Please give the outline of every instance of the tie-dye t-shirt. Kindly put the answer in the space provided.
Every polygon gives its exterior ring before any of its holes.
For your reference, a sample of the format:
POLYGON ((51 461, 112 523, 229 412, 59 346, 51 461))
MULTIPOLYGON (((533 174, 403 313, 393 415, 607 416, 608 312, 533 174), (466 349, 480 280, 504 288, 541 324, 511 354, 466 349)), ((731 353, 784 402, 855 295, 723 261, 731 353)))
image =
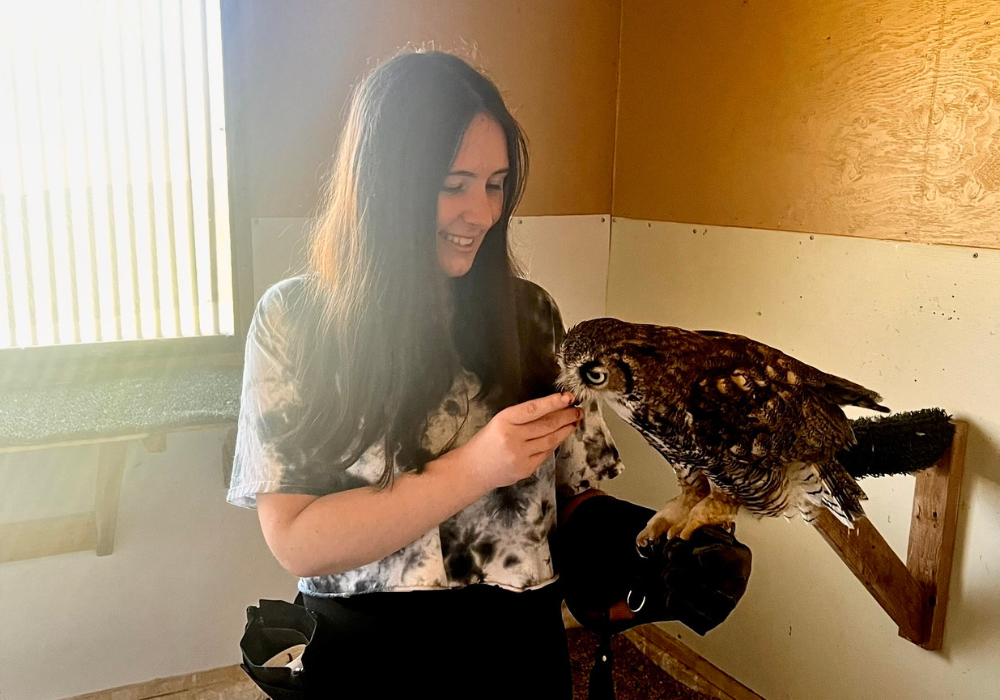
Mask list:
MULTIPOLYGON (((491 492, 403 548, 378 561, 341 574, 300 579, 299 590, 313 596, 341 597, 367 592, 442 589, 482 582, 517 591, 540 587, 555 580, 548 539, 556 523, 556 495, 570 496, 583 491, 600 479, 617 477, 623 467, 597 403, 582 407, 586 413, 578 428, 528 479, 491 492)), ((375 483, 385 464, 382 449, 378 442, 349 467, 336 473, 284 446, 280 454, 268 440, 269 422, 280 421, 298 397, 286 349, 289 313, 296 313, 304 280, 300 276, 279 282, 266 292, 257 306, 248 336, 236 448, 228 503, 255 509, 257 493, 281 492, 320 495, 375 483)), ((494 415, 483 402, 474 399, 480 387, 478 377, 464 369, 427 423, 421 446, 434 455, 453 439, 453 449, 467 442, 494 415)), ((544 351, 555 353, 565 331, 553 298, 535 284, 522 280, 519 291, 528 303, 519 306, 537 327, 531 337, 544 339, 544 351)))

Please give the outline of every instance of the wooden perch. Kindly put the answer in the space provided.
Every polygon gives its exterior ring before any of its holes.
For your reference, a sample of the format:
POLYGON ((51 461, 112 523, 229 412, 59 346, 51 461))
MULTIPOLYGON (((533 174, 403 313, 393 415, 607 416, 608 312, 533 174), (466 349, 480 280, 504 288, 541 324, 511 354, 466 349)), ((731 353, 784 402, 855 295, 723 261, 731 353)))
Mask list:
POLYGON ((940 649, 942 644, 964 466, 968 424, 955 420, 955 432, 951 447, 935 465, 917 474, 906 564, 894 553, 869 520, 862 520, 850 531, 825 509, 814 522, 815 527, 898 626, 901 636, 928 650, 940 649))

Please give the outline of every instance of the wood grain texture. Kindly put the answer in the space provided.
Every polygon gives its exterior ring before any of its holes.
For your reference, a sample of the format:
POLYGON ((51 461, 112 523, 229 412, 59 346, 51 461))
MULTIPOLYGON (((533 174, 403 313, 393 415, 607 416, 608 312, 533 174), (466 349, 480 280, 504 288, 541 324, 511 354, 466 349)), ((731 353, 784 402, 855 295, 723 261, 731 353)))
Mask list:
POLYGON ((717 700, 764 700, 760 695, 730 676, 706 659, 658 627, 654 623, 635 627, 624 633, 639 649, 670 675, 690 688, 717 700))
POLYGON ((935 466, 919 473, 916 478, 906 566, 902 563, 867 518, 855 524, 855 532, 848 530, 824 509, 815 522, 816 528, 899 627, 899 635, 929 650, 939 650, 942 645, 964 467, 968 423, 957 421, 952 445, 935 466))
POLYGON ((255 685, 238 665, 230 666, 163 678, 77 696, 68 700, 151 700, 155 698, 174 700, 266 700, 266 695, 255 685))
POLYGON ((802 3, 795 0, 664 3, 651 0, 624 0, 613 214, 625 217, 1000 248, 997 215, 1000 211, 1000 4, 987 0, 880 0, 864 3, 842 0, 802 3))
POLYGON ((928 119, 926 164, 921 181, 922 206, 919 237, 927 241, 1000 247, 1000 228, 997 223, 1000 212, 1000 5, 994 0, 946 0, 938 37, 940 56, 936 75, 935 92, 928 119))
POLYGON ((867 518, 857 522, 853 530, 849 530, 824 508, 814 522, 814 526, 879 604, 899 627, 900 636, 920 645, 925 640, 924 621, 927 615, 926 603, 923 590, 903 563, 867 518))
POLYGON ((314 214, 319 188, 329 168, 350 89, 361 77, 409 43, 456 52, 483 66, 500 87, 508 107, 527 132, 532 159, 527 191, 519 211, 520 215, 603 214, 610 212, 621 0, 545 0, 509 0, 499 3, 486 0, 446 0, 437 2, 393 0, 337 1, 297 0, 275 3, 264 0, 223 0, 223 41, 226 50, 227 122, 231 131, 228 148, 237 150, 242 168, 243 210, 234 213, 236 231, 251 217, 304 217, 314 214))
POLYGON ((929 602, 929 619, 925 620, 924 641, 921 646, 930 650, 940 649, 943 641, 955 541, 961 496, 968 428, 968 423, 956 421, 956 429, 951 448, 933 468, 925 470, 917 475, 914 490, 914 500, 907 554, 907 567, 924 592, 929 602))

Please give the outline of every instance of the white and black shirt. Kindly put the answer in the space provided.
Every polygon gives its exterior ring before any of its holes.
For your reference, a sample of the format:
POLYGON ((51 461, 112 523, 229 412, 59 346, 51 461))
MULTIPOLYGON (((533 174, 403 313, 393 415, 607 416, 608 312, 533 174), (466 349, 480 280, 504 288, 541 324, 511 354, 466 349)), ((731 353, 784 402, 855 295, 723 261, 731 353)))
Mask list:
MULTIPOLYGON (((447 589, 480 582, 518 591, 541 587, 555 580, 548 539, 556 523, 556 494, 566 497, 584 491, 600 479, 617 477, 623 467, 597 403, 584 406, 585 416, 577 430, 528 479, 491 492, 409 544, 382 559, 341 574, 300 579, 299 590, 308 595, 340 597, 369 592, 447 589)), ((305 280, 296 276, 270 287, 258 304, 247 338, 243 386, 234 464, 227 502, 255 509, 257 493, 277 492, 323 494, 375 483, 385 464, 381 443, 376 443, 345 471, 336 474, 286 448, 279 452, 269 440, 268 422, 282 419, 296 400, 295 373, 286 351, 288 316, 298 307, 289 300, 298 295, 305 280)), ((453 448, 463 445, 494 416, 476 396, 480 387, 478 377, 464 369, 427 423, 421 446, 434 455, 452 440, 453 448)), ((529 298, 523 307, 541 332, 532 336, 547 339, 545 351, 555 353, 565 332, 553 298, 538 286, 524 280, 519 291, 529 298)))

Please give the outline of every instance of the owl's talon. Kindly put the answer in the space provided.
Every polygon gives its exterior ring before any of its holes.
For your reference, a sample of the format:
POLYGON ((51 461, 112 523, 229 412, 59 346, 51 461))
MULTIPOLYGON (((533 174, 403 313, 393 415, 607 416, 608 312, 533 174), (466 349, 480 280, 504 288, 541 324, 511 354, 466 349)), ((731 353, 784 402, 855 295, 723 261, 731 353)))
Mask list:
POLYGON ((679 534, 680 539, 688 540, 695 531, 703 527, 716 525, 728 528, 732 526, 735 520, 739 507, 738 503, 720 494, 714 492, 693 507, 679 534))
POLYGON ((636 539, 637 548, 641 548, 648 547, 661 538, 673 525, 670 521, 654 516, 647 524, 647 526, 639 534, 636 539))
POLYGON ((668 539, 675 537, 686 525, 692 504, 692 500, 696 503, 699 499, 693 499, 686 492, 673 499, 649 519, 646 526, 639 534, 636 541, 639 548, 649 545, 665 536, 668 539))
POLYGON ((689 539, 682 534, 686 531, 688 520, 686 519, 683 521, 675 524, 668 530, 667 535, 668 539, 671 539, 679 537, 682 539, 689 539))

